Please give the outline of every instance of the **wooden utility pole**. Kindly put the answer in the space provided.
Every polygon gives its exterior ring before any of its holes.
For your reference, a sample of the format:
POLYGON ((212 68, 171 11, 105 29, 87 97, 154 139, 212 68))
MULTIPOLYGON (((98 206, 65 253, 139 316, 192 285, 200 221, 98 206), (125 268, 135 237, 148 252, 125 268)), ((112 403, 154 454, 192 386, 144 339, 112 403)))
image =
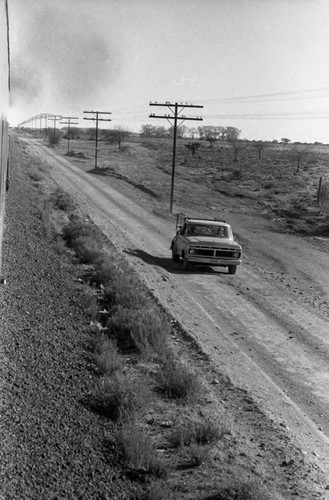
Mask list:
POLYGON ((54 137, 56 133, 56 122, 62 118, 62 116, 60 115, 48 115, 48 119, 52 120, 54 122, 53 131, 54 137))
POLYGON ((44 119, 44 134, 45 138, 47 137, 48 133, 48 117, 49 119, 52 115, 48 113, 44 113, 41 115, 44 119))
POLYGON ((109 118, 100 118, 101 115, 109 115, 113 113, 109 112, 91 111, 84 111, 82 112, 88 114, 92 114, 95 116, 91 117, 84 117, 84 120, 91 120, 95 122, 95 128, 96 126, 95 135, 95 169, 97 169, 97 165, 98 147, 98 125, 99 121, 111 121, 111 119, 109 118))
POLYGON ((67 155, 69 155, 69 154, 70 148, 69 150, 70 142, 70 130, 71 124, 74 125, 78 125, 78 121, 70 121, 73 120, 79 120, 79 118, 77 117, 64 117, 63 115, 62 119, 67 121, 63 121, 59 122, 62 124, 66 124, 68 126, 67 131, 67 136, 68 144, 67 155))
POLYGON ((156 115, 154 112, 149 115, 150 118, 157 118, 166 119, 173 127, 173 148, 172 167, 171 184, 170 207, 170 215, 172 215, 173 210, 174 188, 175 170, 176 152, 176 148, 177 130, 181 124, 188 120, 200 121, 204 120, 200 117, 188 117, 185 115, 181 115, 181 112, 186 108, 203 108, 203 105, 196 105, 185 103, 177 104, 179 103, 172 103, 168 102, 164 103, 150 102, 150 106, 159 106, 163 107, 165 106, 169 108, 172 114, 164 115, 156 115), (177 122, 180 120, 180 123, 177 122))

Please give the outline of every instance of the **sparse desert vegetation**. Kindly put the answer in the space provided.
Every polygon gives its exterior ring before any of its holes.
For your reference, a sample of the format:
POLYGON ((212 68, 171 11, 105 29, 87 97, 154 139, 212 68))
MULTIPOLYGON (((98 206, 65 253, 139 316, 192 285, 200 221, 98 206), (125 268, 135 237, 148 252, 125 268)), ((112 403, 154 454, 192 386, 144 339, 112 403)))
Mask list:
MULTIPOLYGON (((188 471, 194 485, 209 472, 212 476, 217 469, 232 467, 232 472, 237 470, 234 460, 239 461, 239 442, 235 437, 234 423, 225 422, 223 408, 209 411, 211 404, 211 385, 204 385, 204 374, 187 362, 176 339, 180 336, 179 327, 167 317, 123 257, 87 216, 75 211, 75 205, 66 192, 57 189, 48 194, 41 208, 41 218, 48 227, 47 233, 58 247, 60 237, 68 254, 80 269, 83 286, 81 299, 90 319, 89 335, 86 339, 86 354, 94 380, 94 389, 84 396, 82 403, 87 410, 110 422, 111 430, 106 446, 108 457, 122 468, 123 474, 144 486, 145 499, 189 498, 189 484, 183 485, 183 471, 188 471)), ((162 145, 159 152, 154 142, 143 139, 143 145, 139 140, 133 141, 124 148, 113 147, 109 164, 92 174, 118 177, 149 194, 155 204, 167 202, 163 180, 170 175, 170 141, 162 145), (132 158, 142 162, 131 169, 132 158), (138 168, 143 163, 144 170, 138 168)), ((222 474, 216 490, 208 485, 209 495, 202 498, 239 499, 257 498, 267 500, 281 498, 275 492, 274 481, 264 486, 250 479, 251 473, 242 469, 234 479, 228 474, 222 474)), ((202 175, 206 183, 215 174, 200 161, 201 166, 188 164, 193 155, 181 145, 184 153, 176 175, 199 184, 202 175)), ((246 178, 246 173, 231 159, 227 170, 226 195, 251 200, 257 207, 258 199, 244 195, 247 186, 238 187, 246 178), (229 187, 238 191, 229 193, 229 187)), ((262 196, 276 189, 276 178, 271 175, 263 181, 262 196)), ((91 160, 85 160, 78 155, 71 158, 89 172, 91 160)), ((202 153, 212 155, 218 145, 208 146, 204 143, 195 156, 202 153)), ((297 198, 292 208, 302 213, 304 205, 297 198)), ((177 184, 177 198, 186 187, 177 184)), ((216 380, 216 384, 223 385, 227 391, 227 381, 216 380)), ((285 220, 291 216, 290 212, 282 215, 285 220)), ((192 498, 200 498, 195 490, 192 498)), ((257 182, 255 177, 247 182, 257 182)))
MULTIPOLYGON (((247 205, 262 211, 265 217, 276 219, 276 229, 283 231, 294 231, 304 234, 322 233, 322 229, 326 232, 325 226, 326 216, 319 208, 317 202, 317 193, 320 177, 326 178, 328 174, 326 166, 329 154, 329 146, 321 144, 299 144, 275 141, 271 142, 215 139, 210 141, 203 137, 196 142, 195 154, 191 155, 190 148, 193 143, 188 137, 177 140, 176 161, 176 176, 196 184, 201 183, 215 191, 232 198, 238 198, 247 205)), ((94 158, 93 143, 85 137, 88 132, 80 133, 80 138, 71 141, 71 158, 82 169, 98 175, 112 176, 123 179, 152 196, 160 204, 170 196, 168 178, 171 174, 172 152, 172 139, 167 137, 150 137, 134 134, 124 134, 124 147, 118 148, 115 142, 108 140, 104 130, 104 136, 99 142, 97 172, 93 168, 94 158), (136 168, 130 168, 133 163, 136 168)), ((177 182, 176 189, 176 199, 184 198, 186 194, 177 182)), ((65 156, 66 145, 64 139, 55 149, 65 156)))

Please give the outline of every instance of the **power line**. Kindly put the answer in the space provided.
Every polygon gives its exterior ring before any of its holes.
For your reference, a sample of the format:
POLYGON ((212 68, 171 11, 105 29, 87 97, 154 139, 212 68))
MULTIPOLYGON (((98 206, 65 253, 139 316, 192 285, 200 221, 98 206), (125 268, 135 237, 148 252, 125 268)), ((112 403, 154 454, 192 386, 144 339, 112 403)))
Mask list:
MULTIPOLYGON (((318 88, 297 90, 269 93, 260 94, 229 97, 208 99, 202 99, 202 102, 231 102, 243 100, 250 100, 262 98, 268 98, 284 96, 292 96, 295 94, 299 95, 302 94, 314 92, 322 92, 324 91, 329 92, 329 87, 321 87, 323 88, 318 88)), ((298 99, 309 98, 313 98, 312 96, 299 97, 298 99)), ((320 96, 314 96, 314 98, 318 98, 320 96)), ((199 102, 197 99, 195 102, 199 102)), ((323 96, 326 97, 328 96, 323 96)))
POLYGON ((217 114, 205 115, 205 118, 229 119, 248 120, 258 119, 259 120, 284 120, 315 119, 329 119, 329 115, 312 115, 303 113, 304 114, 300 114, 291 115, 287 114, 275 115, 268 115, 246 114, 217 114))

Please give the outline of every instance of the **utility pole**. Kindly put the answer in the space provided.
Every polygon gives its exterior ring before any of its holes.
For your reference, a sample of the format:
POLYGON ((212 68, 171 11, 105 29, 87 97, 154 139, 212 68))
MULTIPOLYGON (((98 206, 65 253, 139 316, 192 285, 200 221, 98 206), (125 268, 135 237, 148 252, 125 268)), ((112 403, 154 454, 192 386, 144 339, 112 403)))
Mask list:
POLYGON ((180 113, 186 108, 203 108, 203 105, 196 105, 185 103, 177 104, 179 103, 172 103, 168 102, 164 103, 150 102, 150 106, 155 106, 168 107, 172 114, 164 115, 156 115, 154 112, 149 115, 150 118, 157 118, 166 119, 173 127, 173 149, 172 166, 171 185, 170 208, 170 215, 172 215, 173 209, 174 188, 175 170, 176 152, 176 148, 177 130, 182 123, 187 120, 201 121, 204 120, 200 117, 188 117, 180 113), (180 123, 177 122, 180 120, 180 123))
POLYGON ((54 122, 53 131, 54 136, 55 138, 56 130, 56 122, 62 118, 62 116, 60 115, 48 115, 48 117, 46 117, 54 122))
POLYGON ((111 121, 111 119, 109 118, 100 118, 101 115, 109 115, 113 113, 109 112, 91 111, 83 111, 83 113, 88 114, 92 114, 95 116, 91 117, 84 117, 84 120, 91 120, 95 122, 95 128, 96 126, 95 135, 95 169, 97 169, 97 165, 98 147, 98 125, 99 121, 111 121))
POLYGON ((39 122, 39 126, 40 138, 42 135, 42 121, 45 117, 46 115, 47 114, 43 113, 39 115, 38 114, 39 122))
POLYGON ((41 115, 44 120, 44 137, 46 138, 48 134, 48 118, 52 117, 50 116, 52 115, 48 113, 44 113, 41 115))
POLYGON ((73 120, 77 120, 80 118, 76 117, 64 117, 63 115, 62 119, 68 121, 62 121, 59 123, 68 125, 67 132, 68 147, 67 151, 67 155, 69 155, 69 151, 70 151, 69 147, 70 143, 70 128, 71 124, 78 125, 78 121, 70 121, 73 120))

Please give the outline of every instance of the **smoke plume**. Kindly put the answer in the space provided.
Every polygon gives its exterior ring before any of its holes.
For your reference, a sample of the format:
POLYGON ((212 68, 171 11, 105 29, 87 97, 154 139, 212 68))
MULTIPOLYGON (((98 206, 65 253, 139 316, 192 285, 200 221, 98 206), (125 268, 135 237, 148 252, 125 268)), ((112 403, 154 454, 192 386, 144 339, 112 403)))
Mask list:
POLYGON ((120 72, 121 64, 120 52, 111 39, 111 33, 100 32, 96 17, 89 7, 95 2, 73 0, 53 2, 55 7, 42 0, 35 1, 31 4, 22 0, 16 0, 17 11, 12 22, 11 31, 13 39, 11 68, 12 96, 12 105, 29 110, 37 108, 37 113, 45 112, 65 114, 71 110, 96 105, 100 102, 120 72))

